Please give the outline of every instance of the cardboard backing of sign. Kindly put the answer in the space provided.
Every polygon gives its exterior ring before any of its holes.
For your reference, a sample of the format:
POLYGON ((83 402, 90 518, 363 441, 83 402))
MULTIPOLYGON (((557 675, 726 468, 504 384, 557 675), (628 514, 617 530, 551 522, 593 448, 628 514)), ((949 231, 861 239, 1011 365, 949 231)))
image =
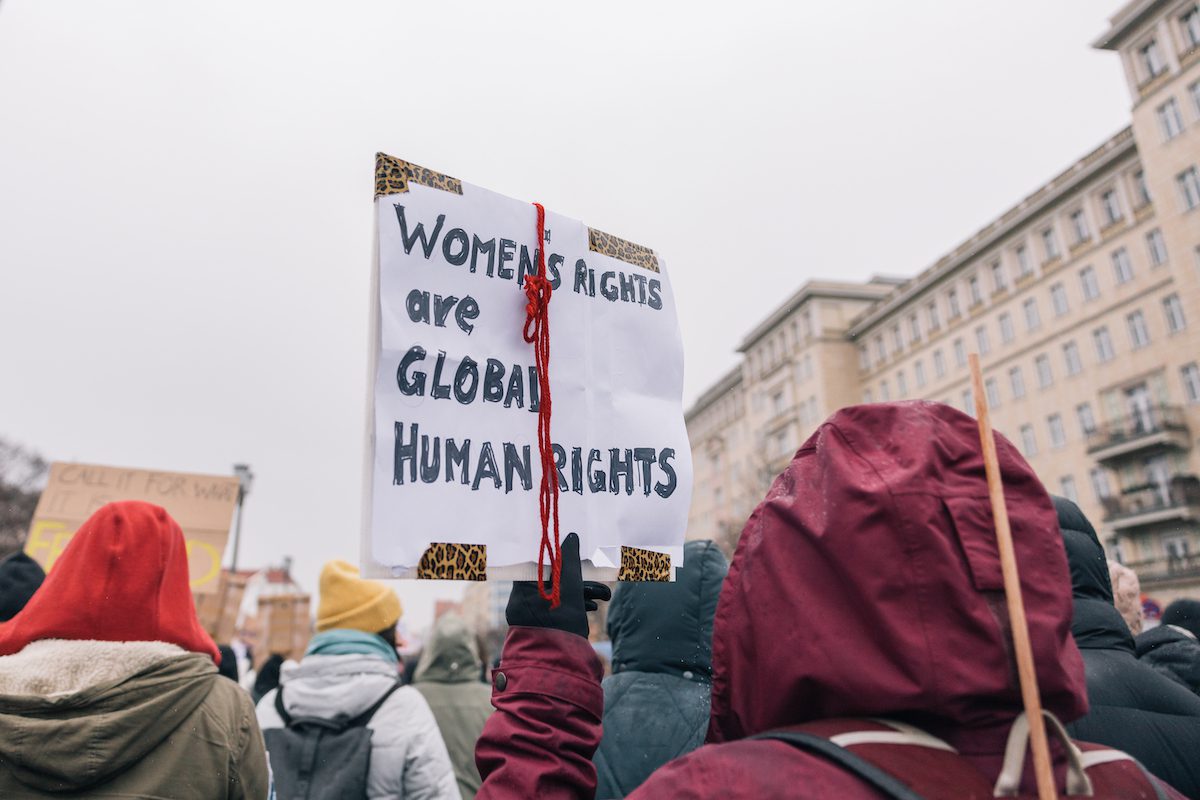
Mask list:
POLYGON ((194 597, 197 613, 202 625, 218 644, 229 644, 236 634, 236 627, 248 577, 222 570, 219 580, 217 591, 208 593, 196 593, 194 597))
POLYGON ((283 595, 260 596, 258 603, 259 617, 262 626, 255 661, 261 655, 262 660, 272 654, 281 654, 287 659, 300 660, 312 635, 312 622, 310 614, 310 596, 306 594, 287 594, 283 595))
POLYGON ((163 506, 180 525, 187 545, 191 588, 198 596, 218 592, 221 565, 238 496, 239 484, 237 477, 146 470, 55 461, 50 467, 49 477, 32 520, 25 551, 49 572, 80 525, 106 503, 121 500, 140 500, 163 506))

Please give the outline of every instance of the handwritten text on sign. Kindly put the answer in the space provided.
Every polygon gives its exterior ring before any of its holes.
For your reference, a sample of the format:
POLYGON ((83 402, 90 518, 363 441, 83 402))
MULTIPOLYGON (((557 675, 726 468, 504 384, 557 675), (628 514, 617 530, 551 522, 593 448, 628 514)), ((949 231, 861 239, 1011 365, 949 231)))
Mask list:
POLYGON ((39 501, 24 550, 49 572, 80 525, 95 511, 107 503, 119 500, 140 500, 163 506, 182 527, 187 549, 192 590, 198 593, 216 592, 221 563, 238 494, 237 477, 165 472, 61 462, 51 464, 48 483, 39 501))
POLYGON ((488 567, 535 561, 540 530, 536 489, 540 474, 536 438, 538 379, 531 346, 521 337, 526 315, 525 276, 536 273, 537 249, 546 249, 547 277, 554 289, 550 306, 550 375, 554 406, 551 432, 560 489, 562 531, 579 533, 585 557, 598 549, 615 555, 621 545, 646 548, 678 546, 682 542, 691 490, 690 453, 682 416, 682 350, 670 283, 656 258, 652 268, 589 248, 589 229, 583 223, 548 212, 544 243, 536 242, 534 206, 463 183, 461 194, 411 183, 404 192, 378 197, 378 331, 376 340, 369 539, 370 559, 389 567, 412 568, 432 541, 487 545, 488 567))

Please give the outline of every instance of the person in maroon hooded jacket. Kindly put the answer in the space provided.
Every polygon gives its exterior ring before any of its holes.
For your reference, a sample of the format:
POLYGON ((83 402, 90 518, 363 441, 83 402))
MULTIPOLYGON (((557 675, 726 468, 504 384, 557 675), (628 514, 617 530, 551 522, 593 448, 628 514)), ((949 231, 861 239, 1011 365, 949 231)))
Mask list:
MULTIPOLYGON (((947 406, 924 401, 850 407, 835 414, 805 443, 746 523, 721 595, 714 625, 712 711, 706 746, 661 767, 628 798, 910 798, 1033 797, 1035 789, 979 439, 974 420, 947 406), (782 739, 799 732, 804 746, 782 739)), ((510 628, 493 682, 493 713, 477 745, 476 758, 484 782, 478 798, 592 798, 597 781, 591 757, 601 737, 602 696, 599 664, 586 639, 585 609, 604 596, 603 587, 581 581, 577 541, 572 534, 564 544, 562 606, 551 611, 531 584, 515 584, 508 608, 510 628)), ((1053 504, 1032 470, 1007 439, 996 437, 1043 706, 1056 720, 1073 721, 1088 710, 1083 663, 1071 636, 1071 582, 1053 504)), ((1053 718, 1047 724, 1059 794, 1112 798, 1181 797, 1120 752, 1072 743, 1053 718)))

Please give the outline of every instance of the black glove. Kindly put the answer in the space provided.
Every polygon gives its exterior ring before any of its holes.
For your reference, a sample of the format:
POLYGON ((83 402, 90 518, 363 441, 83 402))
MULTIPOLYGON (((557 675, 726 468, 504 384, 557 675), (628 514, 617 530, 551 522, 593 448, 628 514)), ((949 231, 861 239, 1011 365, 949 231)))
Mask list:
MULTIPOLYGON (((560 607, 552 610, 549 602, 540 597, 536 581, 515 581, 506 610, 506 619, 510 626, 551 628, 587 637, 589 630, 586 612, 598 610, 597 600, 608 601, 611 597, 611 590, 601 582, 583 581, 579 551, 579 538, 574 532, 561 541, 560 556, 562 560, 560 575, 560 607)), ((544 584, 548 590, 550 584, 547 580, 544 584)))

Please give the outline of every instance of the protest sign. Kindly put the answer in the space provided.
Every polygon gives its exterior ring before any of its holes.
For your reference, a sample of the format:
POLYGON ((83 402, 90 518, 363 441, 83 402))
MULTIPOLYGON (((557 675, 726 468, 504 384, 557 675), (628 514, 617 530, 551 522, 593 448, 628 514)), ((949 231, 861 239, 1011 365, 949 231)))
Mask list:
POLYGON ((371 361, 362 557, 364 574, 375 577, 534 578, 541 531, 538 489, 541 473, 538 442, 539 376, 532 345, 523 338, 526 314, 525 278, 536 273, 538 249, 544 247, 546 277, 554 290, 548 306, 553 455, 560 492, 561 534, 578 533, 588 577, 667 580, 680 561, 692 483, 690 450, 682 414, 682 347, 672 291, 662 260, 655 252, 548 210, 543 241, 539 243, 534 206, 379 153, 376 172, 376 255, 372 292, 371 361))
POLYGON ((228 644, 234 636, 242 602, 246 590, 247 576, 222 570, 219 577, 217 590, 213 592, 194 594, 197 615, 202 625, 218 644, 228 644))
POLYGON ((217 592, 222 559, 238 494, 239 483, 236 477, 164 472, 63 462, 51 463, 48 481, 37 506, 24 550, 49 572, 79 526, 95 511, 109 502, 120 500, 140 500, 163 506, 182 527, 187 548, 191 588, 196 594, 217 592))
POLYGON ((258 601, 259 617, 262 624, 259 649, 264 657, 278 653, 289 659, 300 660, 312 634, 312 623, 310 613, 310 599, 308 595, 287 594, 283 595, 260 596, 258 601))

